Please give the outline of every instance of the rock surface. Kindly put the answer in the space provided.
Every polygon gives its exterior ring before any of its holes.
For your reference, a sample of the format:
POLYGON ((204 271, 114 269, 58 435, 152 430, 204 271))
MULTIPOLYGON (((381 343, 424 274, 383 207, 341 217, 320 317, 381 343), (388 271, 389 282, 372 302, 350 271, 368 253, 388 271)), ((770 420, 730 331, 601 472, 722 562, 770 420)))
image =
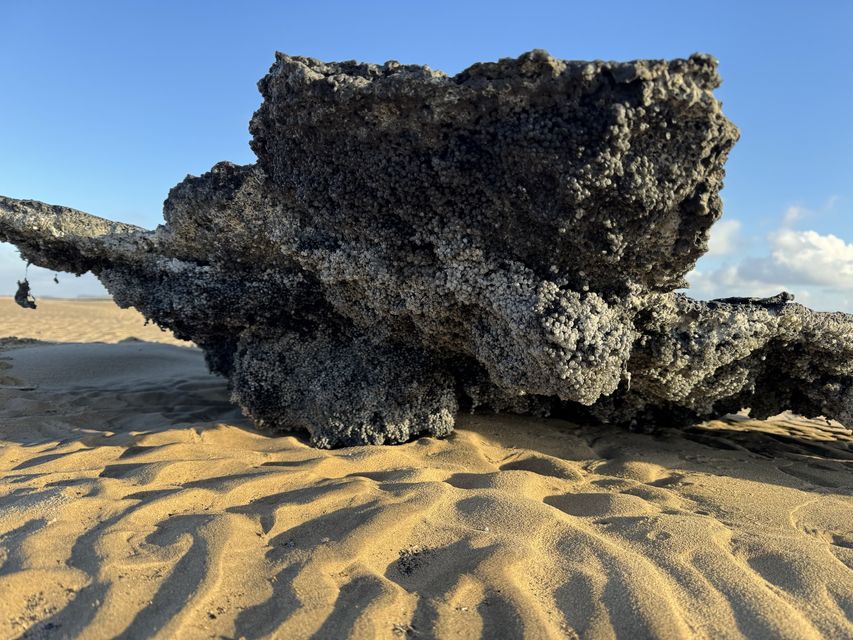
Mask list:
POLYGON ((0 198, 0 239, 16 243, 25 259, 53 269, 96 273, 120 306, 136 306, 147 318, 204 348, 210 369, 231 379, 234 399, 260 425, 274 429, 305 428, 319 447, 402 442, 419 433, 448 434, 459 408, 541 413, 638 426, 689 422, 749 407, 757 418, 787 409, 851 422, 853 414, 853 318, 810 311, 781 295, 768 300, 728 299, 704 304, 673 292, 707 247, 708 230, 721 214, 723 163, 738 135, 711 92, 719 83, 715 60, 702 54, 674 61, 567 62, 536 50, 518 58, 477 64, 454 76, 413 65, 332 63, 280 54, 259 87, 264 99, 250 124, 257 164, 242 166, 222 162, 201 177, 189 177, 171 190, 164 206, 165 225, 152 232, 41 202, 0 198))

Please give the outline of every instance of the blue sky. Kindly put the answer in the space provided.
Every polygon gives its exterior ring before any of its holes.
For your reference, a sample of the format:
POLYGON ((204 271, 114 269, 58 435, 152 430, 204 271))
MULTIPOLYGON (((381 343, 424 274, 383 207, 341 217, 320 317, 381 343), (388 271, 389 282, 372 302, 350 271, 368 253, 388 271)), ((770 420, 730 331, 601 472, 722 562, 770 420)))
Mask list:
MULTIPOLYGON (((426 64, 453 74, 477 60, 491 60, 542 47, 565 59, 615 59, 684 57, 697 50, 717 56, 724 81, 717 94, 743 135, 727 163, 724 218, 712 234, 712 254, 703 258, 690 278, 695 296, 774 293, 784 286, 814 308, 853 310, 853 69, 853 3, 849 2, 490 2, 138 2, 61 2, 2 0, 0 4, 0 194, 61 204, 151 228, 160 222, 162 202, 170 188, 188 173, 201 174, 217 161, 252 162, 247 124, 261 100, 254 83, 269 69, 275 50, 329 60, 399 61, 426 64)), ((92 277, 61 276, 56 286, 50 274, 29 268, 36 295, 74 296, 104 292, 92 277)), ((12 247, 0 244, 0 295, 11 294, 25 267, 12 247)))

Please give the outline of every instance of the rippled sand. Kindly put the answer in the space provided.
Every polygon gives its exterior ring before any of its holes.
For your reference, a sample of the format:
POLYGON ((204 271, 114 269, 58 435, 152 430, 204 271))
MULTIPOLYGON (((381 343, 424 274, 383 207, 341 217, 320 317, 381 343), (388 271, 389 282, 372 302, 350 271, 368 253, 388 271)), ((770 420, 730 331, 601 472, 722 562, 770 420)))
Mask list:
POLYGON ((505 416, 462 416, 456 433, 445 441, 427 437, 401 446, 315 450, 298 433, 274 437, 256 432, 229 403, 225 381, 207 374, 201 353, 107 302, 56 302, 22 314, 0 299, 0 336, 36 337, 61 344, 3 341, 0 365, 0 637, 165 638, 554 638, 661 637, 837 638, 853 636, 853 435, 840 425, 783 416, 771 421, 714 422, 683 431, 666 430, 651 436, 557 421, 505 416), (123 341, 130 337, 162 342, 123 341))

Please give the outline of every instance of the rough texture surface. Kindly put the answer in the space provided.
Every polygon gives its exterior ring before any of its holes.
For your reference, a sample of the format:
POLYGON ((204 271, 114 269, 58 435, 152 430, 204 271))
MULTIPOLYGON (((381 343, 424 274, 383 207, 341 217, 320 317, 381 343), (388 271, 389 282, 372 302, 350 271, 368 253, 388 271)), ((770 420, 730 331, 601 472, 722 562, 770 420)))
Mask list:
POLYGON ((674 61, 566 62, 536 50, 518 58, 477 64, 453 77, 419 66, 331 63, 280 54, 259 87, 264 99, 250 126, 258 162, 247 167, 221 162, 202 177, 189 177, 172 189, 164 206, 165 225, 152 232, 39 202, 0 199, 0 239, 16 243, 27 260, 55 269, 96 273, 121 306, 130 306, 204 348, 211 369, 231 378, 234 398, 260 426, 307 429, 319 447, 403 441, 418 433, 447 434, 458 408, 548 413, 645 427, 660 421, 685 423, 749 406, 758 417, 786 409, 848 421, 853 417, 853 322, 848 315, 813 313, 786 297, 697 302, 673 292, 707 246, 708 230, 720 214, 723 163, 738 134, 711 92, 720 83, 713 58, 701 55, 674 61))

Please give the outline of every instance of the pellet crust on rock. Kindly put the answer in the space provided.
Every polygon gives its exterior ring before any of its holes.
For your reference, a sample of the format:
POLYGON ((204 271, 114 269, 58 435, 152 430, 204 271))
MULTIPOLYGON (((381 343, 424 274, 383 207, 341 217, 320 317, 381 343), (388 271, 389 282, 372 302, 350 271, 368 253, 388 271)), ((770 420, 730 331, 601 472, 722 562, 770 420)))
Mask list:
POLYGON ((219 163, 202 176, 189 176, 170 191, 164 206, 165 223, 152 232, 53 205, 0 197, 0 240, 16 243, 26 260, 55 269, 96 273, 119 305, 136 307, 149 319, 204 348, 210 369, 231 379, 233 398, 259 426, 273 430, 306 429, 315 445, 325 447, 403 442, 419 434, 447 436, 460 409, 522 412, 631 425, 684 424, 748 407, 760 418, 786 409, 848 421, 853 417, 853 324, 849 315, 816 313, 786 299, 698 302, 674 292, 707 248, 708 231, 720 215, 724 159, 739 135, 711 91, 720 83, 713 57, 697 54, 688 59, 617 62, 561 61, 538 49, 514 59, 476 64, 453 77, 418 65, 337 63, 281 54, 258 85, 264 101, 250 122, 256 164, 219 163))

